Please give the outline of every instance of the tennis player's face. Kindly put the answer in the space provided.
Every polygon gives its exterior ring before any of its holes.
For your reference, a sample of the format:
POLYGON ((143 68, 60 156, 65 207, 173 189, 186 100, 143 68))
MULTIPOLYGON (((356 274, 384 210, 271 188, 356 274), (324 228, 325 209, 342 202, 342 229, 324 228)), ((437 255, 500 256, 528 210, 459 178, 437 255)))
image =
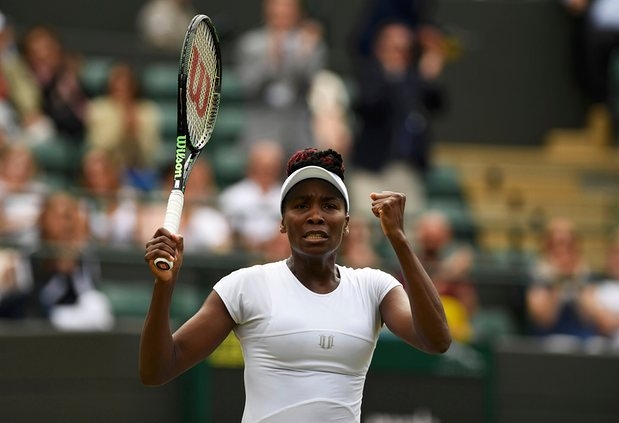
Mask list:
POLYGON ((328 255, 336 252, 341 243, 344 230, 348 223, 349 218, 346 212, 346 205, 342 195, 334 186, 327 182, 319 179, 308 179, 297 184, 289 192, 286 197, 282 222, 289 239, 291 249, 295 252, 307 255, 328 255))

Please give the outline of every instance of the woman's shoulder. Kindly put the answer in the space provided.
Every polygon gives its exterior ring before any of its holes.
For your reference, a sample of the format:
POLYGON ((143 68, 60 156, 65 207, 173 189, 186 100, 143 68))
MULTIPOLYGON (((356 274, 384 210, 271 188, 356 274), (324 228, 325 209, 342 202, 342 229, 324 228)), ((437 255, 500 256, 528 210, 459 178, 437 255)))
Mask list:
POLYGON ((385 280, 385 279, 390 280, 395 278, 392 274, 384 270, 378 268, 370 267, 362 267, 356 268, 340 265, 338 267, 343 276, 345 275, 354 280, 370 281, 385 280))
POLYGON ((261 277, 265 277, 274 272, 279 272, 283 271, 282 266, 286 266, 283 261, 276 261, 267 263, 255 264, 242 267, 231 272, 228 276, 230 278, 251 280, 255 280, 261 277))
POLYGON ((279 278, 274 278, 273 275, 281 273, 284 269, 281 268, 283 261, 263 264, 256 264, 240 268, 231 272, 216 283, 214 289, 221 295, 239 298, 246 296, 247 294, 249 299, 258 296, 265 295, 265 288, 272 285, 267 282, 275 280, 279 280, 279 278))

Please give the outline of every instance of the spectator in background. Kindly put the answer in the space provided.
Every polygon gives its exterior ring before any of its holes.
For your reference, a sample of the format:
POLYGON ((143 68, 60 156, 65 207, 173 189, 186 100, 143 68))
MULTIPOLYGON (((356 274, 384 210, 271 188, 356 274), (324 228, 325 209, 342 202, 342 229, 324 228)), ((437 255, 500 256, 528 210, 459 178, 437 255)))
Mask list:
POLYGON ((117 63, 109 70, 107 89, 107 93, 88 102, 86 110, 86 122, 87 146, 102 149, 108 150, 114 154, 115 160, 120 162, 127 173, 127 181, 135 187, 144 191, 148 191, 154 188, 157 182, 157 162, 161 154, 161 127, 159 109, 154 101, 141 97, 139 82, 133 68, 128 63, 117 63))
POLYGON ((24 276, 21 253, 19 249, 10 247, 2 247, 0 250, 0 319, 17 318, 21 317, 23 313, 23 305, 25 302, 23 294, 28 288, 28 282, 24 276))
MULTIPOLYGON (((202 252, 225 253, 230 252, 234 245, 233 231, 229 221, 216 206, 216 199, 218 192, 210 162, 204 157, 200 157, 193 166, 184 195, 184 205, 180 223, 179 232, 183 235, 185 252, 190 253, 202 252)), ((174 164, 172 162, 164 172, 165 176, 161 191, 161 197, 156 200, 141 205, 139 215, 139 238, 141 243, 146 242, 161 225, 165 217, 168 195, 173 184, 174 164)))
POLYGON ((90 233, 94 241, 98 244, 110 246, 134 246, 136 241, 138 203, 135 190, 126 183, 123 177, 124 173, 122 164, 107 150, 94 148, 86 152, 82 158, 80 186, 87 210, 87 215, 90 233))
POLYGON ((84 134, 85 107, 88 100, 88 96, 81 84, 79 77, 79 58, 66 51, 58 35, 50 28, 43 25, 36 25, 25 32, 21 40, 21 51, 26 62, 29 66, 35 77, 42 95, 42 110, 53 122, 58 135, 68 139, 73 144, 78 145, 82 143, 84 134))
POLYGON ((616 105, 619 98, 619 80, 613 69, 612 59, 619 53, 619 3, 615 0, 561 0, 573 20, 573 25, 571 37, 572 47, 572 63, 575 79, 580 88, 587 111, 587 133, 590 137, 591 142, 602 145, 612 144, 616 141, 617 131, 616 105))
POLYGON ((475 256, 473 248, 454 239, 451 224, 447 216, 438 210, 427 210, 416 220, 413 226, 416 254, 432 279, 437 290, 444 304, 450 326, 454 339, 465 342, 470 341, 474 335, 472 323, 479 306, 478 296, 476 288, 472 281, 472 273, 475 256))
POLYGON ((327 47, 323 39, 322 28, 318 22, 304 18, 300 0, 263 0, 263 11, 264 25, 240 35, 238 40, 235 58, 235 67, 246 102, 248 115, 241 141, 247 147, 261 139, 274 139, 283 145, 286 154, 291 153, 301 148, 314 145, 307 100, 307 94, 315 74, 326 66, 327 47))
POLYGON ((428 47, 433 44, 430 40, 443 37, 442 31, 433 17, 438 0, 366 0, 365 9, 355 34, 357 45, 355 50, 363 57, 371 56, 373 43, 377 33, 385 22, 397 20, 402 22, 420 34, 424 34, 420 39, 423 46, 428 47))
POLYGON ((360 127, 353 146, 352 155, 351 200, 355 205, 353 209, 365 210, 364 204, 370 192, 378 190, 381 186, 388 186, 407 195, 411 204, 411 215, 425 208, 426 196, 423 181, 423 175, 430 165, 431 155, 431 114, 440 110, 443 104, 443 92, 438 82, 443 65, 443 58, 434 52, 423 52, 419 60, 415 56, 416 36, 409 26, 399 22, 391 22, 383 25, 377 34, 372 55, 359 66, 356 84, 358 91, 354 109, 360 127))
POLYGON ((530 323, 530 334, 557 340, 581 340, 586 339, 596 334, 594 327, 585 321, 579 300, 580 292, 587 286, 591 279, 591 271, 581 249, 581 240, 571 219, 563 217, 555 217, 548 222, 542 235, 540 250, 531 270, 531 282, 526 292, 527 312, 530 323))
POLYGON ((612 349, 619 350, 619 230, 615 230, 613 239, 608 248, 606 260, 606 271, 596 284, 587 284, 582 291, 581 299, 581 305, 585 316, 597 329, 601 335, 608 337, 612 349))
POLYGON ((99 280, 99 266, 95 257, 88 250, 88 232, 85 211, 81 208, 77 199, 65 192, 57 192, 47 197, 43 205, 38 227, 39 236, 36 248, 25 257, 15 276, 24 279, 13 286, 18 290, 0 300, 0 316, 18 319, 31 318, 47 319, 57 328, 63 330, 106 330, 111 328, 114 322, 109 301, 97 288, 99 280))
POLYGON ((136 26, 139 34, 147 46, 177 56, 181 48, 188 25, 196 13, 191 0, 146 0, 138 12, 136 22, 136 26))
POLYGON ((29 245, 34 241, 38 218, 44 197, 49 188, 39 173, 38 167, 31 150, 26 145, 13 144, 0 153, 0 238, 9 243, 22 246, 29 245))
POLYGON ((561 0, 570 14, 575 18, 575 37, 573 41, 575 46, 573 62, 578 76, 587 98, 589 104, 602 104, 608 106, 611 99, 611 91, 609 85, 609 78, 610 60, 613 54, 619 47, 619 3, 614 0, 561 0))
POLYGON ((275 237, 280 238, 279 226, 281 217, 279 196, 282 183, 284 159, 285 155, 283 148, 278 142, 270 140, 262 140, 251 146, 248 157, 245 177, 240 181, 225 188, 219 196, 219 207, 232 225, 235 235, 236 245, 251 252, 260 253, 273 241, 275 237))
POLYGON ((340 260, 343 265, 354 268, 375 267, 383 268, 382 259, 377 252, 376 247, 377 242, 374 238, 373 228, 369 220, 363 217, 357 216, 351 216, 348 224, 348 228, 342 241, 339 254, 340 260))
POLYGON ((308 103, 311 111, 312 129, 317 149, 333 149, 339 152, 346 159, 349 155, 352 147, 353 137, 351 123, 350 96, 345 82, 337 73, 323 69, 317 73, 312 81, 308 97, 308 103))
POLYGON ((13 26, 5 15, 0 12, 0 125, 9 137, 17 139, 24 135, 27 140, 32 143, 37 143, 49 138, 53 133, 54 129, 51 120, 41 111, 41 93, 35 78, 18 50, 15 39, 13 26))

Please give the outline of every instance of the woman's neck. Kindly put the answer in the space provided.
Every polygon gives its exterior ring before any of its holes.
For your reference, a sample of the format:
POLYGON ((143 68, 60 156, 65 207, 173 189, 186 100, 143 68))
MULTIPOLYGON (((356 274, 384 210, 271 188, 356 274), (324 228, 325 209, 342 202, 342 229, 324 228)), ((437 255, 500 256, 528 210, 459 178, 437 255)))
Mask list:
POLYGON ((287 266, 299 281, 310 290, 317 293, 327 293, 331 292, 339 285, 340 279, 339 271, 335 263, 335 258, 328 258, 324 260, 318 260, 304 259, 292 256, 286 260, 287 266))

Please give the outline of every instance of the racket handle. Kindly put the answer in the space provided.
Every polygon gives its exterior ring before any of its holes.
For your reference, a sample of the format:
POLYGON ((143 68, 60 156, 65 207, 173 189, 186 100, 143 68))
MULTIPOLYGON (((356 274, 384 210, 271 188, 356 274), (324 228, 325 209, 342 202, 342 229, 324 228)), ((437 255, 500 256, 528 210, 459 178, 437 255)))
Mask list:
MULTIPOLYGON (((184 204, 184 193, 180 190, 172 190, 168 200, 163 227, 172 233, 178 233, 182 213, 184 204)), ((173 265, 173 262, 164 258, 157 258, 154 262, 159 269, 166 270, 172 269, 173 265)))

